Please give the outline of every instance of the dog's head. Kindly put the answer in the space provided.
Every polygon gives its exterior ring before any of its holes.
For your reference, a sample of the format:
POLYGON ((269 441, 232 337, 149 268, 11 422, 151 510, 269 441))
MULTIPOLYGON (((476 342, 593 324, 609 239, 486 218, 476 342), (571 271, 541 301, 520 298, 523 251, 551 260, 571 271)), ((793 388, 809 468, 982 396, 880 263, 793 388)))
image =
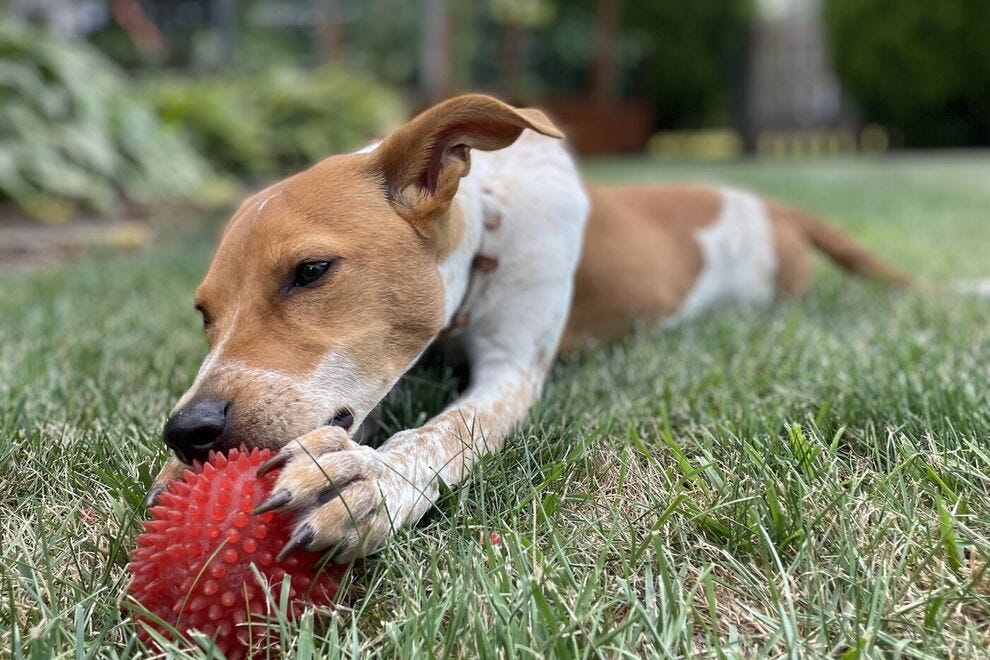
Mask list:
POLYGON ((456 247, 463 230, 463 218, 450 208, 460 180, 470 169, 469 149, 494 150, 510 145, 525 128, 560 137, 553 125, 537 110, 518 110, 485 95, 458 96, 427 111, 394 132, 373 149, 330 158, 248 199, 228 223, 206 276, 196 292, 196 308, 201 312, 210 349, 192 386, 179 401, 165 427, 165 441, 183 461, 202 457, 211 449, 224 450, 240 444, 278 448, 290 440, 323 425, 336 424, 353 432, 433 339, 453 310, 446 310, 439 264, 456 247))

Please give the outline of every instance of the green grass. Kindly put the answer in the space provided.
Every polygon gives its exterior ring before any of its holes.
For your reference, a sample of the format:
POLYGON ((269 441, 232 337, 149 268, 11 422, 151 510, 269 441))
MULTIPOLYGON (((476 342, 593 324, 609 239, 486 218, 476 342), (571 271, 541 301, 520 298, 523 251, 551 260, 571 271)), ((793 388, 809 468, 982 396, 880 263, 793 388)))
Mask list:
MULTIPOLYGON (((384 552, 353 567, 347 601, 289 628, 283 647, 320 656, 707 656, 984 657, 990 640, 990 360, 990 303, 949 295, 892 291, 850 279, 823 265, 811 295, 759 313, 727 312, 665 333, 640 332, 626 341, 557 365, 543 400, 503 453, 487 461, 418 527, 400 533, 384 552)), ((137 255, 98 255, 49 271, 0 278, 0 655, 22 657, 127 657, 137 644, 119 610, 128 556, 144 490, 166 455, 157 438, 165 413, 191 380, 205 348, 190 298, 211 250, 207 234, 183 233, 137 255)), ((891 259, 932 279, 990 275, 990 158, 980 156, 678 167, 639 161, 596 162, 586 169, 597 181, 701 179, 732 182, 804 205, 830 218, 891 259)), ((411 425, 451 387, 425 380, 393 407, 389 420, 411 425)))

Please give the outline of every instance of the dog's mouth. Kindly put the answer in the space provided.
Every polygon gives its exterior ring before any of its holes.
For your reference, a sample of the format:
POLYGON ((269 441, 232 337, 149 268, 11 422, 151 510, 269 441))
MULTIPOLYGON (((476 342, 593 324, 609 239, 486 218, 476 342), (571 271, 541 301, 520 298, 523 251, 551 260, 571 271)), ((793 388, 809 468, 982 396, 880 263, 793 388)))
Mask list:
POLYGON ((328 420, 328 425, 343 428, 345 431, 349 431, 353 425, 354 421, 354 415, 352 411, 346 408, 339 410, 328 420))

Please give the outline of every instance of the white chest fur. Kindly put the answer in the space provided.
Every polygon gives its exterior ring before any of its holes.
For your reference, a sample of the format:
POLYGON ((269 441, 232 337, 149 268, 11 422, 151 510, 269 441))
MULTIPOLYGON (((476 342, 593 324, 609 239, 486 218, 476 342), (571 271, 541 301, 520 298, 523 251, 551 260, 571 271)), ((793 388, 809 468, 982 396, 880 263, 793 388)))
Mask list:
POLYGON ((466 230, 458 246, 439 266, 445 288, 446 318, 450 319, 462 303, 469 309, 473 323, 508 299, 526 297, 519 295, 552 282, 560 285, 555 294, 563 301, 548 303, 544 311, 566 316, 571 297, 573 276, 579 259, 589 203, 574 162, 560 141, 525 131, 511 147, 493 152, 473 152, 470 174, 463 179, 455 200, 463 214, 466 230), (478 252, 497 257, 499 265, 495 272, 471 281, 471 261, 478 252), (486 209, 500 217, 498 229, 484 230, 486 209))

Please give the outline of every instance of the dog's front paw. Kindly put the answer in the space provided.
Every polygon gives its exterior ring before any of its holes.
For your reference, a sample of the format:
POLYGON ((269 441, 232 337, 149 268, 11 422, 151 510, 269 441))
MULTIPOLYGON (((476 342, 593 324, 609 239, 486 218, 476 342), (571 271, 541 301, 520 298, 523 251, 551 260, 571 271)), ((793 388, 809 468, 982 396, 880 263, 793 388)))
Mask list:
POLYGON ((292 536, 279 555, 279 562, 295 549, 316 550, 331 549, 335 561, 345 562, 381 549, 392 532, 393 520, 389 515, 389 502, 396 497, 396 474, 383 455, 372 448, 354 443, 340 427, 322 427, 291 442, 259 469, 259 475, 281 468, 271 495, 255 509, 256 513, 278 509, 295 512, 296 522, 292 536))

